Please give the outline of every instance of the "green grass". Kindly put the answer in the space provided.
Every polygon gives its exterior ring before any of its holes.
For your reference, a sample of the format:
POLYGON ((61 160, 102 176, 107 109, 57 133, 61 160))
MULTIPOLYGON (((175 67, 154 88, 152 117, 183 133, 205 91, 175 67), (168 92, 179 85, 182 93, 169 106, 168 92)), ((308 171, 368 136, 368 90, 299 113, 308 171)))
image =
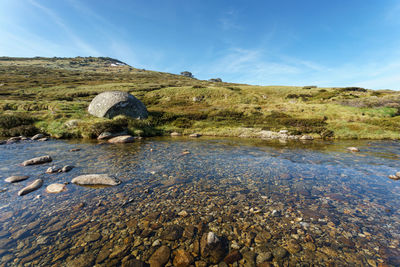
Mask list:
POLYGON ((60 138, 95 138, 103 131, 117 132, 125 130, 134 135, 149 136, 169 134, 172 130, 188 134, 198 132, 206 135, 225 136, 240 136, 257 137, 262 130, 278 131, 286 128, 293 134, 309 134, 315 137, 329 137, 345 139, 373 139, 400 139, 399 125, 400 92, 386 90, 376 91, 353 87, 341 88, 314 88, 306 89, 301 86, 257 86, 220 82, 203 81, 173 74, 142 70, 123 64, 114 68, 110 65, 119 61, 108 58, 0 58, 0 135, 7 136, 23 134, 30 135, 39 131, 60 138), (108 90, 116 90, 128 92, 140 99, 149 110, 149 119, 139 121, 120 116, 111 120, 94 117, 88 114, 87 107, 95 95, 108 90), (71 120, 77 120, 74 125, 67 126, 71 120), (7 123, 14 123, 11 128, 7 123))

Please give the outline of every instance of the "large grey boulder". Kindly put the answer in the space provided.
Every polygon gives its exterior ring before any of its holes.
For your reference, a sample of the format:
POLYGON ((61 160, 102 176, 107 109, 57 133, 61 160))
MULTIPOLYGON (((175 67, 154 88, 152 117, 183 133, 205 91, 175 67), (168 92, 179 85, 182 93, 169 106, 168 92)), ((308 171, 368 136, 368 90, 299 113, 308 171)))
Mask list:
POLYGON ((139 100, 130 94, 125 92, 115 91, 108 91, 100 94, 95 97, 90 104, 88 110, 89 113, 95 116, 100 117, 112 118, 118 115, 123 115, 139 119, 143 119, 148 117, 148 113, 146 108, 144 104, 139 100))

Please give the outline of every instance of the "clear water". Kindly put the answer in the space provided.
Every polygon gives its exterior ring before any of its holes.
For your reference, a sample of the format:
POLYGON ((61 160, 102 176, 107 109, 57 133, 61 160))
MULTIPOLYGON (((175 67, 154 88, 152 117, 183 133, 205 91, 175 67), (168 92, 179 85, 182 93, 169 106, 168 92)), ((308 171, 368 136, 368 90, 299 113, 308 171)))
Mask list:
POLYGON ((174 250, 183 249, 193 254, 195 261, 205 260, 195 248, 204 227, 227 240, 230 250, 237 248, 244 254, 249 250, 259 254, 282 247, 290 251, 284 258, 272 257, 267 261, 282 265, 303 263, 319 265, 333 264, 374 266, 382 263, 394 266, 400 266, 400 181, 390 180, 387 176, 400 170, 400 143, 393 141, 379 141, 291 143, 268 142, 259 140, 217 139, 156 138, 123 145, 102 144, 78 141, 23 142, 0 147, 0 265, 26 265, 93 266, 96 262, 100 266, 118 265, 132 257, 146 262, 157 248, 153 243, 157 240, 174 250), (46 193, 45 189, 48 184, 70 182, 74 176, 92 173, 104 173, 116 175, 123 183, 115 187, 93 188, 67 184, 67 191, 57 194, 46 193), (198 231, 192 236, 183 236, 173 240, 163 240, 163 231, 171 223, 183 227, 194 226, 198 231), (21 197, 16 192, 38 177, 44 180, 43 188, 21 197), (52 155, 53 163, 23 167, 18 165, 25 160, 41 155, 52 155), (74 169, 67 173, 45 174, 45 170, 52 165, 75 165, 74 169), (15 184, 6 183, 3 179, 12 175, 30 175, 28 180, 15 184), (362 152, 352 153, 345 149, 349 146, 358 146, 362 152), (298 245, 297 249, 290 248, 289 244, 294 242, 298 245), (82 148, 76 152, 69 152, 73 148, 82 148), (183 217, 180 211, 186 211, 188 215, 183 217))

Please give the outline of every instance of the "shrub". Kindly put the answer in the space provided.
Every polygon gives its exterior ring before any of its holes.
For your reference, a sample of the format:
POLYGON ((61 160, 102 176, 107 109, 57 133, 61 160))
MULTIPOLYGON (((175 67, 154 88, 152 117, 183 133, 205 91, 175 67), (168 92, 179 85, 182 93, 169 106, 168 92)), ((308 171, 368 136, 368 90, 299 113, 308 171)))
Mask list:
POLYGON ((308 86, 303 86, 303 89, 309 89, 316 88, 318 87, 314 85, 310 85, 308 86))
POLYGON ((343 92, 348 92, 352 91, 359 92, 367 92, 367 89, 359 87, 347 87, 343 88, 338 89, 343 92))
POLYGON ((187 118, 183 117, 177 119, 171 124, 174 126, 180 128, 190 128, 194 123, 193 121, 187 118))
POLYGON ((193 85, 192 88, 194 89, 203 88, 207 88, 205 86, 201 85, 193 85))
POLYGON ((0 115, 0 128, 8 129, 24 125, 29 125, 33 124, 35 120, 31 117, 27 115, 19 114, 21 115, 13 115, 3 114, 5 115, 0 115))
POLYGON ((208 80, 211 82, 222 82, 222 79, 220 78, 212 78, 208 80))
POLYGON ((4 136, 8 137, 15 136, 21 136, 19 135, 26 136, 32 136, 38 133, 39 131, 35 126, 31 125, 23 125, 15 127, 8 129, 0 129, 0 136, 4 136))
POLYGON ((286 97, 286 99, 294 99, 301 98, 303 101, 308 99, 308 98, 312 97, 312 95, 306 94, 298 94, 300 95, 294 94, 288 94, 286 97))
POLYGON ((324 130, 320 133, 322 139, 326 139, 333 138, 334 136, 334 131, 326 129, 324 130))
POLYGON ((241 88, 237 87, 233 87, 229 86, 224 88, 234 91, 241 91, 241 88))
POLYGON ((240 121, 245 117, 243 112, 240 112, 232 110, 221 110, 213 114, 209 114, 208 118, 209 118, 215 121, 223 121, 227 120, 234 121, 240 121))

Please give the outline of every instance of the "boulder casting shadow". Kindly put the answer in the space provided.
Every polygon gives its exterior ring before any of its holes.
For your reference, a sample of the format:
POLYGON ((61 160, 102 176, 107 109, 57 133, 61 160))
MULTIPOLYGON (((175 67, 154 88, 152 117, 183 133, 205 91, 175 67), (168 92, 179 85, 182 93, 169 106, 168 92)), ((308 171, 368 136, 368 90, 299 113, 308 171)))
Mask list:
POLYGON ((139 119, 144 119, 148 117, 148 113, 146 108, 144 104, 139 100, 129 93, 117 91, 108 91, 100 94, 95 97, 91 102, 88 108, 88 112, 93 115, 99 117, 112 118, 119 115, 123 115, 134 118, 139 119))

